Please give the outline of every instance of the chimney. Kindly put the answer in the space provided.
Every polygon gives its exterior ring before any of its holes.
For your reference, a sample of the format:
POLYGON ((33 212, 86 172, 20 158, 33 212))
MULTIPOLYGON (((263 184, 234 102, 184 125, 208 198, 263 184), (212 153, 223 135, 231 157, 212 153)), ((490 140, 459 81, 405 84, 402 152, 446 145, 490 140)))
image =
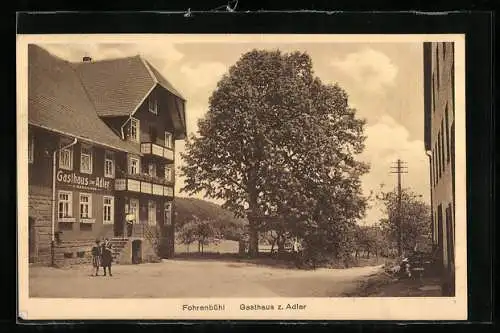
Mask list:
POLYGON ((91 62, 92 60, 93 59, 89 56, 84 56, 83 58, 83 62, 91 62))

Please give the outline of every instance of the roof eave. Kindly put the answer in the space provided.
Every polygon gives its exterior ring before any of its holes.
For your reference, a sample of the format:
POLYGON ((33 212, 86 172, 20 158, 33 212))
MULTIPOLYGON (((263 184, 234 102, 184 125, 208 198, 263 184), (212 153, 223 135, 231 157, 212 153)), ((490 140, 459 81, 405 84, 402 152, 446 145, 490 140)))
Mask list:
POLYGON ((175 91, 173 91, 167 87, 164 86, 152 71, 147 61, 140 56, 139 57, 139 58, 147 70, 150 76, 154 81, 157 84, 169 92, 183 101, 187 101, 186 100, 179 92, 175 91))
MULTIPOLYGON (((56 133, 75 138, 82 141, 91 143, 108 148, 119 151, 127 153, 131 152, 129 150, 124 148, 116 147, 115 146, 93 140, 89 138, 77 135, 56 129, 44 125, 33 123, 35 122, 29 121, 28 120, 28 124, 48 131, 56 133)), ((142 156, 142 154, 138 148, 137 153, 142 156)), ((135 151, 132 153, 136 153, 135 151)))

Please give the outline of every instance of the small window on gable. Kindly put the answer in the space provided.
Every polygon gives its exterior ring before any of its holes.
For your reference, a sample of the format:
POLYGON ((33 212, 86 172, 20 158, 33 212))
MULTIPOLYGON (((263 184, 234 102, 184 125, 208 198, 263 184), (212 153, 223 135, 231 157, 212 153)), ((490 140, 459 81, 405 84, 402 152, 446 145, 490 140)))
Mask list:
POLYGON ((135 142, 139 142, 140 140, 139 130, 140 126, 139 127, 140 123, 139 120, 134 118, 130 118, 128 129, 128 139, 135 142))
POLYGON ((150 97, 149 100, 149 111, 154 114, 157 115, 158 115, 158 102, 156 98, 150 97))

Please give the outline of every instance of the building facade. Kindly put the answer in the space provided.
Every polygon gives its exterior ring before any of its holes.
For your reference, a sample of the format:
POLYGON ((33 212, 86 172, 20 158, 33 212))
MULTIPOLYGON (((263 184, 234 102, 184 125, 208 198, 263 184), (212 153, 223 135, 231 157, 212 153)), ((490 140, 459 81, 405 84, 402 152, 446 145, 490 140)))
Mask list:
POLYGON ((30 262, 43 264, 88 262, 90 249, 96 239, 108 238, 113 242, 115 260, 122 263, 140 262, 171 256, 174 252, 174 225, 175 141, 185 138, 185 100, 153 66, 139 56, 112 60, 94 61, 87 57, 80 63, 71 63, 54 56, 39 46, 30 45, 28 49, 29 75, 28 111, 29 213, 29 252, 30 262))
POLYGON ((432 218, 433 242, 440 258, 445 278, 444 287, 445 294, 454 296, 455 266, 455 159, 455 139, 454 70, 454 44, 450 42, 425 42, 424 47, 424 64, 425 148, 429 157, 431 194, 432 218))

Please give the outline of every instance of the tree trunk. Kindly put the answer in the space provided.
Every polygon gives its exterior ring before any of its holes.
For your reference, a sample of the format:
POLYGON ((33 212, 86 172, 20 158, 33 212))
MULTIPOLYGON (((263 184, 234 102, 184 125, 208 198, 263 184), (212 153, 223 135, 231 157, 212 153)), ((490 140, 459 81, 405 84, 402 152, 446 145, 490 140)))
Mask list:
POLYGON ((257 257, 258 253, 258 233, 257 229, 255 225, 256 220, 251 220, 250 223, 249 244, 249 256, 254 258, 257 257))
POLYGON ((248 176, 248 186, 247 186, 249 198, 249 206, 250 216, 248 216, 249 224, 249 247, 248 252, 250 257, 254 258, 258 256, 258 244, 259 240, 258 229, 259 219, 261 218, 258 205, 258 195, 256 185, 257 183, 256 172, 255 168, 250 168, 248 176))
POLYGON ((285 240, 283 236, 279 234, 277 242, 278 248, 278 254, 283 254, 285 251, 285 240))

